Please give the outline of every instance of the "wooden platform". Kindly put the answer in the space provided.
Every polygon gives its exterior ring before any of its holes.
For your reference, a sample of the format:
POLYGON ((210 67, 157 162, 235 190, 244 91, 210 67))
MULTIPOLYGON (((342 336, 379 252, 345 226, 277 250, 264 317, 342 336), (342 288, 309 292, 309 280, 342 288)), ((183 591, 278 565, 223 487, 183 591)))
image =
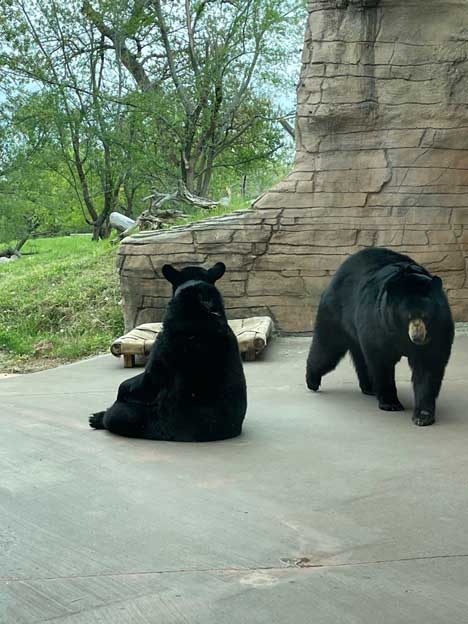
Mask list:
MULTIPOLYGON (((237 337, 241 354, 244 360, 249 361, 255 360, 258 354, 265 349, 273 330, 273 320, 269 317, 253 317, 245 319, 237 319, 229 321, 230 326, 237 337)), ((135 367, 135 356, 147 357, 157 337, 163 328, 163 323, 146 323, 135 328, 126 334, 116 339, 111 346, 111 353, 118 357, 123 356, 125 368, 135 367)))

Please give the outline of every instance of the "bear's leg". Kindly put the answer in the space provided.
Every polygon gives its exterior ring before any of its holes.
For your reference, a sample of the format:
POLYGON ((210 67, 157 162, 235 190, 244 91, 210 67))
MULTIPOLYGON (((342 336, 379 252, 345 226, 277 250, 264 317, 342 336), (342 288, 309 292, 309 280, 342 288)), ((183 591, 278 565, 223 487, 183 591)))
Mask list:
POLYGON ((352 358, 358 378, 361 391, 365 394, 374 396, 375 392, 373 386, 367 367, 364 355, 359 345, 354 344, 350 348, 352 358))
POLYGON ((148 407, 142 405, 127 403, 116 401, 111 407, 104 412, 99 412, 90 417, 89 422, 90 426, 97 429, 106 429, 113 433, 123 436, 130 437, 145 437, 146 429, 148 421, 148 407))
POLYGON ((436 400, 439 394, 444 374, 444 368, 439 365, 435 365, 429 361, 410 360, 410 365, 413 371, 412 377, 415 399, 414 411, 412 419, 415 424, 419 426, 425 426, 432 425, 435 421, 435 414, 436 400))
POLYGON ((320 386, 322 377, 326 374, 334 369, 347 352, 348 348, 348 341, 340 328, 325 318, 325 313, 319 309, 313 339, 308 356, 306 371, 306 382, 309 389, 317 391, 320 386))
POLYGON ((404 408, 398 399, 395 381, 395 369, 396 361, 389 360, 388 356, 378 351, 364 348, 364 352, 367 368, 371 373, 373 385, 378 401, 380 409, 386 411, 402 411, 404 408))

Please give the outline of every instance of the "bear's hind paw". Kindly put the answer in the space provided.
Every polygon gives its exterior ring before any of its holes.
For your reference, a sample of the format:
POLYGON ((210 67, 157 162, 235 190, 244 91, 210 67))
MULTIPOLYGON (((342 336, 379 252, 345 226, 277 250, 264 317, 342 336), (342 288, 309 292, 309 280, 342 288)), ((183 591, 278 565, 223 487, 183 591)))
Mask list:
POLYGON ((89 418, 89 426, 95 429, 105 429, 103 421, 105 412, 103 411, 101 412, 95 413, 91 416, 89 418))
POLYGON ((379 409, 380 409, 384 411, 404 411, 404 407, 398 400, 394 402, 379 402, 379 409))

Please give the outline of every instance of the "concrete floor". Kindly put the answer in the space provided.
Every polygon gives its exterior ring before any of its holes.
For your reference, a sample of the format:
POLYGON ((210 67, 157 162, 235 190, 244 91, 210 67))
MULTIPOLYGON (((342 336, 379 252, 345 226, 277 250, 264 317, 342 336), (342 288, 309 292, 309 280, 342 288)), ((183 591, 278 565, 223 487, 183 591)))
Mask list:
POLYGON ((119 382, 131 374, 115 358, 104 356, 54 370, 0 380, 0 623, 5 624, 52 622, 71 624, 380 624, 462 624, 468 622, 468 382, 468 337, 459 337, 439 403, 438 424, 420 429, 410 422, 412 398, 406 364, 399 367, 400 397, 408 409, 402 413, 379 412, 374 399, 360 394, 349 361, 325 379, 323 391, 314 396, 303 387, 304 367, 309 341, 301 338, 276 339, 260 362, 246 364, 250 404, 243 437, 230 441, 195 445, 128 440, 87 428, 88 413, 112 403, 119 382))

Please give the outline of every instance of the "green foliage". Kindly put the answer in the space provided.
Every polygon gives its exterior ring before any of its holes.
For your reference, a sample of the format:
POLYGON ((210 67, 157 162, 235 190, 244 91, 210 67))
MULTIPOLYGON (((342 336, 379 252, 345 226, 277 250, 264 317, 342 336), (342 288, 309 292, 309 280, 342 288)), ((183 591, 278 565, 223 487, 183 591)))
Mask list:
POLYGON ((20 168, 14 169, 8 177, 8 184, 3 185, 4 193, 0 182, 0 249, 1 243, 20 237, 24 230, 24 216, 33 215, 37 216, 40 222, 39 233, 52 234, 90 231, 83 218, 83 214, 75 195, 70 191, 70 187, 60 170, 56 171, 44 168, 38 160, 47 157, 45 150, 39 154, 34 155, 20 168))
POLYGON ((138 0, 50 0, 17 0, 0 3, 0 91, 1 108, 0 121, 0 241, 18 235, 24 214, 35 214, 40 217, 42 233, 87 228, 106 234, 101 226, 111 209, 136 217, 144 207, 141 200, 155 188, 166 193, 175 189, 180 178, 196 193, 216 198, 224 195, 226 186, 239 186, 244 176, 261 179, 264 170, 281 169, 292 153, 291 142, 276 120, 283 112, 278 92, 293 89, 305 15, 304 0, 266 0, 142 2, 138 0))
POLYGON ((17 261, 0 265, 0 359, 3 363, 0 369, 25 371, 37 367, 37 361, 43 368, 55 363, 72 360, 107 350, 114 338, 122 333, 123 327, 118 280, 115 268, 116 248, 105 242, 93 244, 89 235, 49 239, 38 239, 28 242, 23 249, 28 254, 17 261))

